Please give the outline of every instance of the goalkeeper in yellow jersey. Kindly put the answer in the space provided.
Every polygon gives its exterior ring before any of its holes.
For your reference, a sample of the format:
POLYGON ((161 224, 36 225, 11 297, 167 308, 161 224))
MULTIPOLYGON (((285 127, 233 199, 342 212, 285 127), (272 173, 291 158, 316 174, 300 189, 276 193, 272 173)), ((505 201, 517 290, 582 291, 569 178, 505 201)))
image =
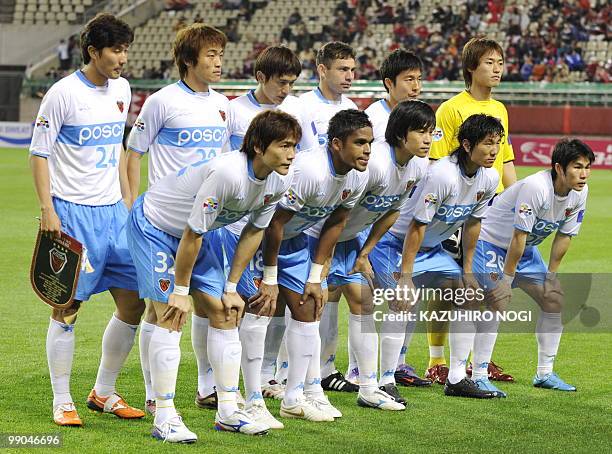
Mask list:
MULTIPOLYGON (((448 155, 459 146, 457 135, 462 122, 474 114, 487 114, 499 119, 505 131, 509 132, 507 111, 503 103, 491 98, 491 90, 500 83, 504 68, 504 58, 503 49, 496 41, 482 37, 469 40, 462 50, 462 68, 466 89, 440 105, 436 113, 436 127, 429 156, 431 160, 437 160, 448 155)), ((428 339, 430 354, 430 359, 426 377, 439 383, 445 383, 448 372, 444 354, 444 348, 448 333, 448 322, 433 322, 428 323, 428 339)), ((514 154, 508 132, 506 138, 502 143, 493 167, 498 171, 500 177, 497 193, 516 182, 516 174, 513 162, 514 154)), ((461 260, 461 230, 444 242, 443 246, 457 260, 461 260)), ((488 366, 489 378, 494 380, 513 381, 511 376, 502 372, 492 361, 488 366)), ((447 303, 430 300, 428 310, 448 310, 447 303)))

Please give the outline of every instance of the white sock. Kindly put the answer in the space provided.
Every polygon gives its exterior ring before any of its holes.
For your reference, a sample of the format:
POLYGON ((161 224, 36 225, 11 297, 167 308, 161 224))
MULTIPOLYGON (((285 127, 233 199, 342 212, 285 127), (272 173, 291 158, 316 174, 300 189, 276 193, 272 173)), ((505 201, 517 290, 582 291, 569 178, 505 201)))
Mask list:
POLYGON ((102 340, 102 355, 94 389, 98 396, 103 397, 109 396, 115 393, 115 383, 120 371, 132 348, 138 326, 125 323, 113 315, 106 327, 102 340))
POLYGON ((181 332, 171 332, 165 328, 155 326, 149 345, 149 358, 151 369, 151 377, 156 403, 155 424, 159 425, 171 418, 177 415, 173 400, 175 395, 176 383, 180 361, 181 353, 180 346, 181 332))
MULTIPOLYGON (((309 362, 304 385, 304 394, 311 397, 316 397, 324 395, 321 383, 321 348, 322 348, 320 336, 318 334, 314 339, 314 346, 311 358, 309 362)), ((314 322, 320 331, 319 321, 314 322)))
POLYGON ((151 379, 149 355, 149 347, 151 336, 155 327, 155 325, 143 320, 140 325, 139 342, 139 350, 141 366, 144 380, 146 396, 146 400, 155 400, 151 379))
POLYGON ((470 312, 462 309, 455 309, 455 315, 459 319, 451 321, 449 336, 450 358, 448 380, 451 384, 455 384, 464 379, 466 375, 466 366, 468 357, 473 347, 476 327, 473 321, 469 320, 462 320, 470 312))
POLYGON ((397 313, 393 311, 389 310, 389 314, 392 320, 385 318, 381 325, 380 346, 380 376, 379 383, 381 386, 388 383, 395 384, 394 374, 396 369, 398 357, 404 340, 407 320, 404 320, 403 313, 397 313))
POLYGON ((236 392, 238 391, 240 367, 240 363, 242 350, 239 337, 238 328, 226 330, 217 329, 209 326, 208 331, 208 356, 213 369, 215 383, 217 388, 218 412, 222 419, 230 416, 238 410, 236 399, 236 392))
POLYGON ((66 403, 73 402, 70 392, 70 380, 73 356, 75 345, 74 324, 65 324, 51 319, 47 333, 46 344, 47 357, 53 393, 53 407, 66 403))
POLYGON ((274 379, 275 369, 277 366, 277 358, 282 340, 285 332, 285 321, 284 316, 280 317, 271 317, 266 333, 264 353, 261 374, 261 380, 262 384, 266 384, 270 381, 274 379))
POLYGON ((444 346, 431 346, 430 344, 429 349, 430 358, 444 358, 445 356, 444 350, 444 346))
POLYGON ((361 315, 349 314, 349 334, 350 343, 354 350, 359 370, 359 393, 368 394, 374 392, 377 388, 377 375, 376 371, 378 360, 378 336, 372 314, 366 315, 361 315))
POLYGON ((335 360, 337 351, 338 337, 338 309, 339 303, 330 301, 325 304, 320 321, 319 330, 321 341, 321 353, 320 357, 321 365, 321 376, 326 377, 336 372, 335 360))
POLYGON ((351 372, 353 370, 357 368, 358 368, 357 361, 353 346, 352 347, 350 335, 347 339, 348 359, 347 374, 346 372, 347 377, 351 372))
POLYGON ((542 311, 536 325, 536 335, 538 346, 538 359, 537 374, 540 379, 552 372, 555 358, 556 357, 563 329, 562 321, 560 313, 550 313, 542 311))
POLYGON ((263 316, 258 318, 256 314, 246 313, 243 318, 240 327, 239 334, 242 347, 242 355, 241 364, 246 397, 247 402, 263 399, 261 387, 261 370, 264 352, 264 346, 266 335, 266 331, 271 318, 263 316))
POLYGON ((198 372, 198 392, 201 397, 206 397, 214 392, 214 379, 213 370, 208 358, 207 343, 209 323, 209 319, 192 314, 192 334, 191 332, 192 346, 196 357, 198 372))
POLYGON ((409 319, 406 324, 404 340, 398 357, 397 366, 402 366, 400 365, 406 364, 406 355, 407 355, 417 322, 416 318, 414 319, 409 319))
MULTIPOLYGON (((280 345, 276 362, 277 366, 275 377, 275 381, 279 383, 283 383, 283 381, 287 380, 289 363, 289 358, 287 348, 287 329, 285 329, 285 333, 280 345)), ((291 319, 291 314, 290 310, 286 307, 284 318, 285 322, 285 326, 288 327, 291 319)))
POLYGON ((473 365, 472 380, 485 379, 488 377, 488 368, 498 333, 499 321, 495 319, 495 312, 488 311, 494 319, 487 321, 481 320, 476 322, 476 332, 474 340, 474 347, 472 355, 473 365))
POLYGON ((301 322, 296 320, 290 319, 286 332, 287 334, 287 347, 289 358, 289 367, 286 387, 284 401, 289 406, 294 405, 299 398, 303 396, 304 383, 309 365, 313 355, 313 351, 317 343, 316 338, 319 336, 318 331, 318 323, 314 322, 301 322))

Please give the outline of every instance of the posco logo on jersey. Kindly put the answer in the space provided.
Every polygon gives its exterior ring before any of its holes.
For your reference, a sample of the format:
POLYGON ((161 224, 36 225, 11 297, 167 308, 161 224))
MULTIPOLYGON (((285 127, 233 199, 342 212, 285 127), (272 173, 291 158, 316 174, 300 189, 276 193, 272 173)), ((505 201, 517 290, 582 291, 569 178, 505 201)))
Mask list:
POLYGON ((178 147, 221 147, 225 139, 226 131, 226 127, 206 126, 201 127, 171 128, 162 128, 158 135, 158 143, 162 145, 168 145, 178 147))
POLYGON ((362 199, 359 204, 368 210, 374 212, 387 211, 394 207, 399 201, 401 197, 400 194, 383 196, 370 193, 369 191, 362 199))
POLYGON ((303 206, 301 210, 298 213, 301 217, 309 220, 316 221, 320 220, 322 218, 326 217, 330 214, 335 210, 336 206, 315 207, 307 206, 303 206))
POLYGON ((540 218, 536 218, 532 231, 529 235, 526 241, 526 245, 538 245, 547 238, 550 234, 554 232, 559 228, 560 222, 551 222, 540 218))
POLYGON ((108 123, 92 125, 63 125, 60 130, 57 140, 61 143, 77 146, 93 146, 115 144, 121 143, 123 137, 125 124, 124 122, 116 122, 112 123, 108 123))
POLYGON ((248 211, 238 211, 230 210, 226 208, 223 208, 216 218, 216 222, 224 224, 230 224, 235 222, 243 217, 248 211))
POLYGON ((475 204, 465 205, 451 205, 441 204, 436 211, 434 218, 446 223, 450 224, 458 222, 463 221, 469 217, 473 210, 475 204))

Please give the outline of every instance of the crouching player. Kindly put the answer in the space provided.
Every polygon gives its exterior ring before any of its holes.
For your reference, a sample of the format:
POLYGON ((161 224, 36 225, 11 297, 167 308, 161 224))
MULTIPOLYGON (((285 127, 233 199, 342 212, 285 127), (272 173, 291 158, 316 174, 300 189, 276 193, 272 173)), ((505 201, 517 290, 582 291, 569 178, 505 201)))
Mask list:
MULTIPOLYGON (((386 141, 374 142, 368 169, 368 181, 362 196, 353 210, 336 246, 328 280, 330 289, 340 289, 349 303, 349 343, 356 357, 359 374, 359 393, 357 402, 360 406, 378 408, 385 410, 405 410, 404 402, 394 386, 388 394, 384 386, 379 389, 377 380, 378 354, 378 339, 373 316, 373 297, 368 280, 373 281, 372 269, 367 255, 398 218, 400 206, 414 193, 416 186, 427 171, 429 162, 426 157, 432 140, 432 133, 435 126, 435 116, 431 107, 420 101, 405 101, 398 104, 390 114, 386 131, 386 141)), ((397 356, 392 359, 390 367, 394 373, 397 362, 397 356)))
POLYGON ((331 421, 343 415, 329 401, 323 392, 321 385, 319 320, 323 302, 322 285, 323 265, 331 259, 331 254, 351 210, 360 198, 368 179, 366 170, 373 138, 371 123, 364 112, 351 109, 337 112, 329 121, 328 142, 319 148, 298 154, 295 164, 295 176, 291 187, 282 199, 266 232, 263 250, 263 279, 253 305, 269 299, 275 300, 279 290, 283 301, 290 307, 291 315, 287 328, 287 346, 289 361, 287 384, 280 411, 280 416, 315 421, 331 421))
POLYGON ((239 376, 241 349, 237 326, 244 304, 236 292, 236 284, 258 247, 278 201, 289 187, 292 177, 290 167, 301 132, 296 119, 282 112, 268 111, 256 116, 247 131, 244 144, 240 151, 230 152, 204 164, 196 163, 161 179, 136 201, 130 215, 128 230, 130 249, 136 265, 141 296, 150 298, 157 314, 157 322, 149 346, 152 382, 157 404, 153 432, 153 437, 172 442, 194 442, 198 438, 185 425, 176 411, 173 401, 180 358, 180 332, 191 306, 189 293, 193 298, 196 311, 207 315, 210 321, 208 332, 208 356, 213 369, 218 398, 218 409, 215 420, 217 429, 255 435, 266 433, 270 427, 254 421, 250 415, 238 409, 236 398, 239 376), (236 249, 228 279, 224 281, 222 258, 222 240, 219 228, 235 221, 249 214, 249 218, 236 249))
MULTIPOLYGON (((536 335, 538 347, 538 364, 533 386, 564 391, 576 391, 575 387, 564 382, 552 369, 559 345, 563 328, 561 317, 563 294, 556 274, 573 236, 578 234, 584 216, 588 190, 587 182, 594 157, 592 150, 580 140, 563 140, 555 146, 552 156, 551 169, 539 172, 524 179, 512 186, 495 199, 482 226, 481 235, 477 245, 473 267, 483 286, 496 289, 490 294, 494 310, 504 310, 510 301, 511 287, 519 287, 535 300, 542 310, 536 326, 536 335), (552 243, 549 264, 547 268, 536 246, 557 230, 552 243)), ((477 332, 474 347, 474 364, 473 379, 480 388, 496 391, 500 396, 506 396, 487 380, 487 368, 497 336, 498 321, 494 319, 477 332)))
MULTIPOLYGON (((472 276, 472 260, 480 229, 481 220, 485 214, 489 200, 494 196, 499 177, 493 166, 504 132, 501 123, 493 117, 481 114, 469 117, 461 126, 459 132, 459 146, 451 155, 431 165, 418 193, 409 200, 401 219, 375 248, 370 256, 377 276, 387 288, 397 286, 404 292, 414 292, 412 300, 399 295, 390 305, 390 317, 383 322, 383 331, 397 334, 391 338, 395 351, 390 348, 389 358, 396 359, 401 348, 407 320, 402 314, 409 306, 418 303, 416 291, 427 288, 456 289, 462 287, 478 287, 472 276), (442 242, 455 232, 460 226, 464 226, 464 260, 463 277, 461 268, 442 247, 442 242), (394 273, 399 273, 399 281, 394 280, 394 273)), ((451 367, 445 390, 445 394, 469 397, 493 397, 493 393, 479 390, 470 379, 465 378, 465 365, 472 346, 473 336, 460 325, 451 330, 451 367)), ((387 374, 391 377, 395 369, 392 361, 387 374)))

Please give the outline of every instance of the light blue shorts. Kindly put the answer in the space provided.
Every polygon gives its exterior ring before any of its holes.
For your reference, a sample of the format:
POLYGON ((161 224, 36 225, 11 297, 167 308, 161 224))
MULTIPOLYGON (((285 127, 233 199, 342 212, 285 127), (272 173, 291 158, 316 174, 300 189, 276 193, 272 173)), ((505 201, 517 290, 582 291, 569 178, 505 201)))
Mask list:
MULTIPOLYGON (((143 208, 144 194, 136 200, 130 213, 127 231, 129 247, 136 269, 140 297, 166 303, 174 288, 174 262, 180 239, 158 229, 149 222, 144 215, 143 208)), ((204 233, 202 241, 202 245, 193 269, 190 283, 190 287, 201 291, 217 298, 221 298, 225 283, 223 264, 223 257, 222 238, 219 229, 204 233)))
MULTIPOLYGON (((263 261, 261 245, 245 269, 237 286, 237 291, 241 296, 249 298, 256 294, 263 275, 263 261)), ((238 242, 239 236, 224 227, 219 230, 222 236, 223 242, 224 256, 225 274, 228 275, 238 242)))
POLYGON ((363 231, 356 238, 349 240, 337 243, 330 270, 327 280, 330 285, 337 286, 352 284, 368 285, 367 282, 360 273, 348 274, 353 268, 359 253, 368 236, 368 231, 363 231))
POLYGON ((83 244, 84 250, 79 277, 74 300, 87 301, 91 295, 103 292, 111 288, 118 288, 136 291, 138 288, 135 269, 128 248, 126 234, 126 223, 128 211, 122 200, 113 205, 93 206, 77 204, 53 197, 54 208, 61 222, 62 231, 75 238, 83 244))

